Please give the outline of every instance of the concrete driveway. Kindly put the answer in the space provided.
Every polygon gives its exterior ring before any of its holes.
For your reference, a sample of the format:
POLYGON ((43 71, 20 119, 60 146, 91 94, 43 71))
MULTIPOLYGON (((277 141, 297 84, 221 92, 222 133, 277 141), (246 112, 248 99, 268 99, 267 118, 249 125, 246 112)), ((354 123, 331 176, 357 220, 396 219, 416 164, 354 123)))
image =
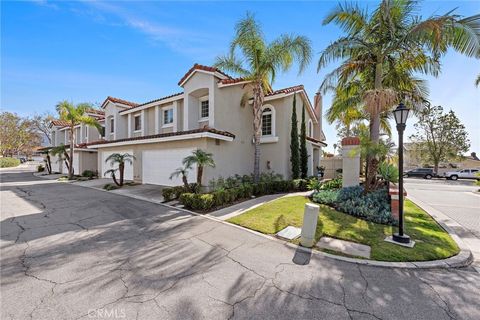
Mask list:
POLYGON ((473 253, 475 258, 475 265, 480 269, 480 195, 473 192, 480 188, 479 186, 475 186, 473 180, 460 180, 456 181, 446 180, 429 180, 408 178, 405 185, 408 195, 413 197, 440 212, 448 218, 456 222, 458 226, 455 231, 469 247, 473 253))
POLYGON ((315 254, 311 256, 298 252, 282 244, 232 226, 151 203, 69 184, 43 180, 33 177, 30 172, 0 171, 1 180, 1 319, 330 319, 480 319, 480 275, 472 269, 427 270, 386 269, 346 263, 315 254))

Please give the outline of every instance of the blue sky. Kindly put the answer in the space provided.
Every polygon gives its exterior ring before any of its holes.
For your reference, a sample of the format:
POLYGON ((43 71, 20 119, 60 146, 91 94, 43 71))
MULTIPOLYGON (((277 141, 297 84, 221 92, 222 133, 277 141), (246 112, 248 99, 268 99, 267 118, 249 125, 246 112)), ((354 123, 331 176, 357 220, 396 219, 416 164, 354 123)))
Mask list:
MULTIPOLYGON (((53 111, 56 103, 64 99, 80 102, 100 103, 109 95, 137 102, 143 102, 181 91, 176 83, 194 63, 211 65, 216 56, 225 52, 231 39, 235 22, 251 10, 261 22, 268 41, 282 33, 293 33, 305 35, 311 39, 315 54, 314 61, 302 75, 298 76, 296 69, 277 77, 274 89, 303 83, 312 99, 324 76, 334 65, 316 74, 316 64, 320 52, 341 34, 335 26, 321 26, 322 18, 336 5, 337 1, 293 2, 162 2, 91 1, 67 2, 38 0, 21 2, 1 2, 1 108, 22 115, 53 111)), ((443 72, 438 79, 429 78, 431 102, 454 109, 467 128, 472 142, 471 150, 480 153, 480 90, 473 85, 476 75, 480 73, 480 62, 450 52, 443 60, 443 72)), ((480 12, 480 4, 475 1, 427 1, 422 4, 422 15, 440 14, 457 7, 457 14, 470 15, 480 12)), ((334 125, 323 124, 330 150, 337 140, 334 125)), ((376 1, 362 1, 362 5, 374 8, 376 1)), ((330 105, 331 96, 324 97, 324 110, 330 105)), ((410 124, 406 134, 413 132, 410 124)))

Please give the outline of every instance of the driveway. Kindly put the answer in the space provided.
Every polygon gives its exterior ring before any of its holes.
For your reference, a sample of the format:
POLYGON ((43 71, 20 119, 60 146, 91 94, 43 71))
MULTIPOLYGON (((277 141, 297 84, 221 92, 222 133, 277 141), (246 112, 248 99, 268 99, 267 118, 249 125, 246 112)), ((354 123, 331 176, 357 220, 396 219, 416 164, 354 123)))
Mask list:
POLYGON ((474 182, 470 180, 460 180, 456 181, 444 180, 428 180, 408 178, 405 185, 408 195, 423 202, 444 214, 444 215, 458 223, 461 226, 454 231, 462 238, 472 251, 475 257, 475 265, 480 266, 480 195, 473 192, 480 188, 474 185, 474 182))
POLYGON ((29 172, 1 171, 1 319, 279 319, 480 319, 480 275, 471 268, 444 270, 419 270, 391 269, 363 266, 335 260, 316 254, 309 256, 277 242, 230 225, 163 206, 114 194, 58 182, 42 180, 29 172))

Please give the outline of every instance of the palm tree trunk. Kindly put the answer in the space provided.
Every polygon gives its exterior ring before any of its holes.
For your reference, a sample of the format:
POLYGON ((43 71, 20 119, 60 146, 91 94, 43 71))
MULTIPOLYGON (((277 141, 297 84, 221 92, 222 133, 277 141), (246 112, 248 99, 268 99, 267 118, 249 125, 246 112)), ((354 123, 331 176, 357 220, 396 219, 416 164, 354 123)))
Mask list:
POLYGON ((119 182, 118 182, 116 178, 115 173, 112 173, 112 178, 114 182, 117 186, 121 186, 119 182))
POLYGON ((70 129, 70 147, 69 166, 69 171, 68 178, 69 180, 73 179, 74 170, 73 169, 74 146, 75 140, 74 130, 74 126, 72 125, 70 129))
MULTIPOLYGON (((370 106, 370 122, 369 126, 370 132, 370 140, 374 147, 378 144, 380 136, 380 116, 381 106, 370 106)), ((376 180, 379 161, 376 155, 367 155, 367 173, 365 187, 365 191, 368 192, 374 190, 376 186, 376 180)), ((378 59, 375 69, 375 89, 380 91, 383 87, 382 84, 383 70, 382 63, 382 59, 378 59)))
POLYGON ((262 84, 258 83, 254 85, 253 92, 254 97, 253 106, 253 112, 254 120, 253 118, 254 141, 254 181, 258 182, 260 175, 260 145, 261 129, 262 111, 262 107, 264 99, 264 93, 261 85, 262 84))
POLYGON ((120 163, 119 165, 120 179, 119 186, 123 186, 124 182, 124 163, 120 163))
POLYGON ((203 166, 199 165, 198 164, 197 173, 197 183, 199 187, 201 186, 203 173, 203 166))
POLYGON ((184 174, 182 174, 182 180, 184 185, 187 191, 189 189, 189 185, 188 183, 187 176, 184 174))
POLYGON ((52 173, 51 164, 51 159, 49 154, 47 151, 47 157, 46 155, 47 161, 47 170, 50 175, 52 173))

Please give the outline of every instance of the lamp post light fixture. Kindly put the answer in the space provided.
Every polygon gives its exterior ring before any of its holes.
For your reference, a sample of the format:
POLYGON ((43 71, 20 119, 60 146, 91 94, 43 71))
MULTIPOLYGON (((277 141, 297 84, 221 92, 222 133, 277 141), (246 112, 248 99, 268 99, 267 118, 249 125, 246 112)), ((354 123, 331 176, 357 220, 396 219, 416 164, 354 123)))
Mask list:
POLYGON ((403 180, 403 134, 406 127, 406 123, 410 109, 406 107, 402 102, 397 107, 393 112, 397 127, 399 143, 398 144, 398 159, 399 181, 399 226, 398 233, 396 233, 392 236, 392 240, 399 243, 404 244, 410 244, 410 237, 404 233, 404 203, 403 180))

